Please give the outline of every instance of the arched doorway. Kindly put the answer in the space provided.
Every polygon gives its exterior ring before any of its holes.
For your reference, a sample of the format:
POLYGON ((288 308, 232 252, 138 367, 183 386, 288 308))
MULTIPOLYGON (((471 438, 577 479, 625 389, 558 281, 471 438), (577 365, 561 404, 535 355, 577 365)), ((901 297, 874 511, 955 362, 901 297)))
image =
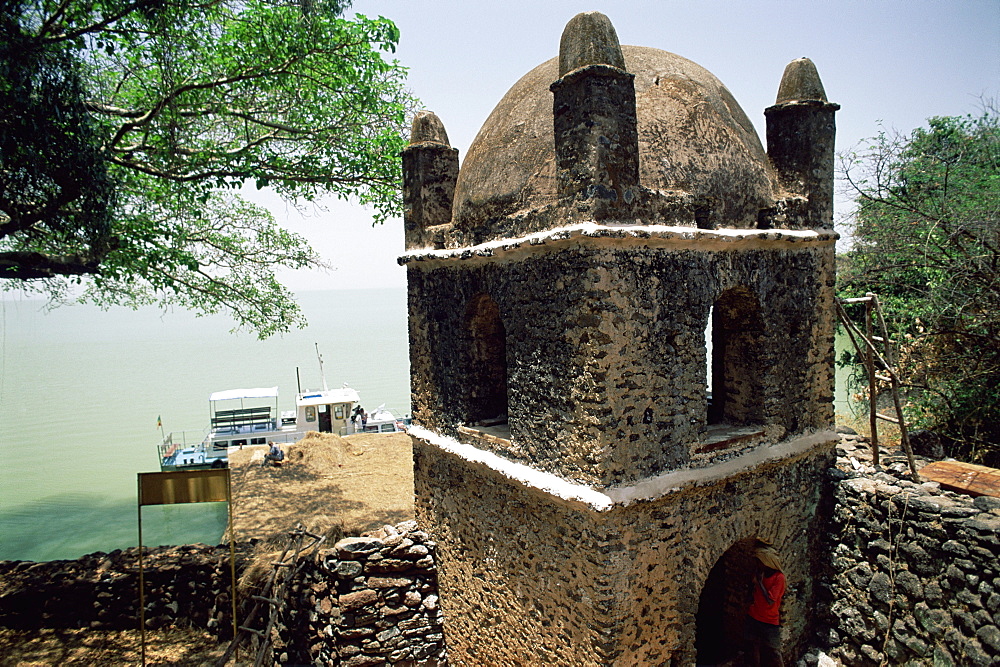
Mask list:
POLYGON ((470 301, 467 313, 468 329, 470 340, 469 360, 468 409, 467 422, 471 424, 507 422, 508 408, 506 334, 497 303, 488 295, 480 294, 470 301))
POLYGON ((711 392, 707 416, 709 424, 747 425, 761 422, 763 415, 762 396, 763 355, 765 351, 763 322, 757 297, 746 287, 738 286, 724 291, 711 308, 710 382, 711 392))
POLYGON ((756 565, 754 551, 760 542, 752 538, 738 541, 718 559, 708 575, 701 592, 696 620, 696 635, 695 646, 698 665, 737 665, 743 646, 743 628, 746 612, 751 600, 751 587, 756 565))

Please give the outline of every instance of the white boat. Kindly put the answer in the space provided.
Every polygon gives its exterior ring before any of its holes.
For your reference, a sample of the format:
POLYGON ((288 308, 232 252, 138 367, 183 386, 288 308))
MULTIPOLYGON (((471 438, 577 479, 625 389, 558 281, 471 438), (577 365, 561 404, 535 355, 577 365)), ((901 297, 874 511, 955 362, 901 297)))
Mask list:
POLYGON ((360 397, 354 389, 346 386, 339 389, 304 392, 296 395, 296 411, 277 412, 278 388, 237 389, 213 393, 209 398, 212 415, 208 432, 170 432, 159 446, 159 457, 162 471, 227 467, 229 449, 239 449, 245 446, 295 443, 311 431, 349 435, 355 433, 391 433, 405 430, 403 421, 381 406, 362 423, 361 419, 351 420, 356 407, 360 408, 360 397), (269 401, 271 405, 259 405, 269 401))
POLYGON ((404 431, 404 421, 385 408, 385 404, 381 404, 376 410, 369 414, 360 427, 356 418, 354 421, 355 432, 374 433, 390 433, 404 431))

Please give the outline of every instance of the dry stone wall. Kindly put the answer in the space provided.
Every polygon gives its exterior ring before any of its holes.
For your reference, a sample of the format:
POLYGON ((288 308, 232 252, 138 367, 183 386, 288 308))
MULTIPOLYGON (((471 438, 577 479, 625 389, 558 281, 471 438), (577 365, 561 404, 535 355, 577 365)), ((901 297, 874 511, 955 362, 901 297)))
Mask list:
POLYGON ((829 472, 837 481, 833 519, 829 535, 830 569, 824 583, 826 601, 820 612, 826 625, 820 639, 843 664, 862 667, 881 665, 987 666, 1000 664, 1000 498, 968 496, 941 490, 935 482, 914 483, 904 476, 905 464, 890 455, 879 470, 865 460, 868 445, 851 436, 843 438, 837 467, 829 472))
MULTIPOLYGON (((137 547, 108 553, 97 552, 77 559, 42 562, 18 561, 0 561, 0 626, 21 629, 54 628, 88 628, 96 630, 134 629, 138 626, 139 553, 137 547)), ((151 629, 174 625, 209 629, 224 637, 231 636, 231 580, 230 551, 227 546, 195 545, 146 549, 144 555, 146 610, 146 626, 151 629)), ((245 553, 238 553, 238 567, 242 569, 245 553)))
POLYGON ((445 664, 446 653, 437 593, 437 578, 433 554, 436 544, 411 521, 394 526, 387 526, 371 536, 344 538, 331 549, 323 550, 293 587, 280 622, 274 652, 275 663, 292 665, 309 664, 361 667, 392 665, 404 667, 411 665, 435 666, 445 664))
MULTIPOLYGON (((447 664, 438 595, 433 543, 412 521, 386 527, 367 537, 347 537, 304 564, 286 592, 273 635, 272 657, 277 665, 317 664, 350 667, 423 665, 430 667, 447 664)), ((0 627, 23 629, 54 628, 89 628, 95 630, 136 629, 138 620, 138 548, 90 554, 77 559, 46 562, 0 561, 0 627)), ((231 639, 230 564, 228 546, 189 545, 145 550, 146 627, 184 626, 209 629, 223 640, 231 639)), ((249 544, 238 550, 237 577, 248 563, 249 544)))

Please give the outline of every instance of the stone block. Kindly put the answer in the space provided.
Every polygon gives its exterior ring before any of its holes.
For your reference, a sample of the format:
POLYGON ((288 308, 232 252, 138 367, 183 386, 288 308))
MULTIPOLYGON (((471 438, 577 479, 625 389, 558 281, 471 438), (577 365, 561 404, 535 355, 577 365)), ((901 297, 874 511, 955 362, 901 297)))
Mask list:
POLYGON ((921 602, 914 605, 914 616, 920 627, 930 635, 935 636, 942 635, 950 626, 950 619, 948 615, 944 610, 938 609, 930 609, 926 603, 921 602))
POLYGON ((905 542, 900 542, 898 550, 900 555, 908 564, 910 570, 922 576, 928 576, 937 573, 939 565, 935 559, 924 549, 916 544, 905 542))
POLYGON ((895 579, 896 587, 910 598, 915 600, 923 597, 923 586, 920 578, 911 572, 906 570, 902 570, 896 573, 895 579))
POLYGON ((353 579, 363 572, 364 566, 360 562, 353 560, 346 560, 342 561, 338 561, 334 570, 336 576, 343 579, 353 579))
POLYGON ((404 575, 398 575, 394 576, 373 576, 368 579, 368 586, 373 589, 382 589, 407 588, 412 582, 412 578, 404 575))
POLYGON ((893 584, 888 575, 881 571, 874 574, 869 585, 869 592, 873 598, 887 604, 892 598, 892 594, 893 584))
POLYGON ((974 640, 970 640, 964 645, 963 665, 967 665, 971 667, 995 667, 996 663, 994 659, 997 654, 985 651, 978 641, 974 640))
POLYGON ((351 611, 373 604, 378 601, 378 592, 368 589, 362 590, 346 594, 339 596, 339 605, 342 610, 351 611))
POLYGON ((404 572, 414 567, 414 563, 407 560, 392 558, 385 558, 375 561, 370 561, 365 564, 365 572, 369 574, 387 573, 394 572, 404 572))
POLYGON ((382 549, 383 544, 380 539, 372 537, 348 537, 338 541, 334 547, 337 551, 338 557, 344 560, 363 560, 370 554, 376 553, 382 549))
POLYGON ((989 651, 995 656, 1000 657, 1000 629, 993 625, 986 625, 977 630, 976 635, 985 650, 989 651))
POLYGON ((931 663, 933 667, 957 667, 957 664, 949 651, 942 645, 939 644, 934 647, 931 663))
POLYGON ((953 556, 953 557, 962 558, 968 556, 969 552, 968 548, 964 544, 953 539, 943 542, 940 546, 941 550, 953 556))

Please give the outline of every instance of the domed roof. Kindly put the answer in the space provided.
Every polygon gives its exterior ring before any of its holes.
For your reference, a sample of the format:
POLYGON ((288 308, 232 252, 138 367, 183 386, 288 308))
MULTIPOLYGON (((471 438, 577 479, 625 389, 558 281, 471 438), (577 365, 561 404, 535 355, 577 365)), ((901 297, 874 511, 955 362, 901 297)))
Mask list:
MULTIPOLYGON (((749 119, 726 87, 706 69, 680 56, 654 48, 623 46, 626 69, 635 76, 641 184, 645 188, 685 196, 695 206, 707 208, 720 227, 753 227, 759 210, 772 205, 776 186, 768 158, 749 119)), ((459 229, 471 230, 484 223, 558 201, 557 193, 551 84, 559 78, 559 58, 553 58, 524 75, 507 93, 488 118, 469 149, 461 168, 455 192, 453 221, 459 229)))

